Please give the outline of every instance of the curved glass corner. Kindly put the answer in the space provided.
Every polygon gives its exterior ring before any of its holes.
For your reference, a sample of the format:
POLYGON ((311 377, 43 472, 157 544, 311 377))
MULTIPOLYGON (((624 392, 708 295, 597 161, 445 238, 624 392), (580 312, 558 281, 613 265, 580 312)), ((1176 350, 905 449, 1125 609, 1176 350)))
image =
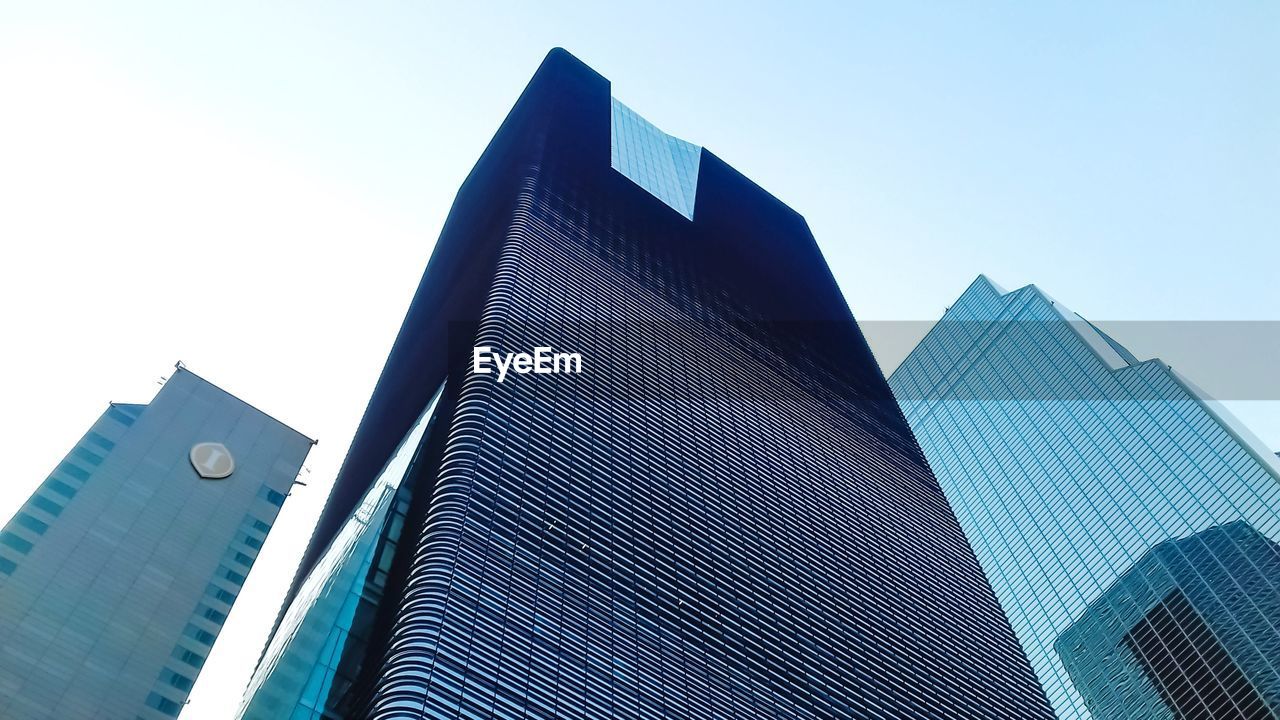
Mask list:
POLYGON ((270 641, 249 685, 237 717, 243 720, 334 720, 342 717, 332 705, 351 687, 358 664, 351 659, 361 657, 366 644, 368 627, 382 598, 388 572, 401 534, 412 491, 411 483, 403 482, 414 471, 419 451, 442 392, 438 390, 303 584, 270 641))

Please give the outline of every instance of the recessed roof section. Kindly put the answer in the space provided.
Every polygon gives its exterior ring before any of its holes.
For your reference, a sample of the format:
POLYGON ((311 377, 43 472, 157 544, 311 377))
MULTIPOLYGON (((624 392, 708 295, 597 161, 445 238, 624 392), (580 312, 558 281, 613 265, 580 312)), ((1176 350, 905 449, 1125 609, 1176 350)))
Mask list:
POLYGON ((688 219, 693 219, 701 151, 701 147, 666 134, 615 98, 611 98, 611 167, 688 219))

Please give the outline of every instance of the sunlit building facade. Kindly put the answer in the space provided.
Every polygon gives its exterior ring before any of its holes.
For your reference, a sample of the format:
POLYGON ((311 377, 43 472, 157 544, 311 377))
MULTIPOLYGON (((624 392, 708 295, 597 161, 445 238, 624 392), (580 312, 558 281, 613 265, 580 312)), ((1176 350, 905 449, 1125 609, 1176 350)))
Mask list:
POLYGON ((165 719, 178 716, 311 446, 311 440, 179 366, 149 404, 112 404, 0 532, 0 717, 27 720, 165 719))
MULTIPOLYGON (((1243 717, 1234 715, 1178 715, 1175 708, 1159 701, 1158 678, 1136 671, 1124 676, 1129 686, 1119 691, 1146 699, 1118 711, 1100 688, 1121 680, 1089 673, 1088 688, 1078 687, 1063 660, 1064 648, 1078 669, 1102 639, 1075 653, 1084 626, 1096 627, 1096 617, 1118 618, 1133 614, 1136 589, 1165 598, 1141 559, 1183 554, 1195 537, 1232 539, 1217 528, 1241 521, 1272 542, 1280 538, 1280 475, 1275 458, 1224 412, 1159 360, 1139 361, 1119 343, 1033 286, 1007 293, 981 276, 964 293, 891 376, 890 384, 1060 719, 1243 717), (1059 640, 1074 625, 1073 640, 1059 640)), ((1215 633, 1230 627, 1261 647, 1275 647, 1255 620, 1225 609, 1214 616, 1215 633)), ((1255 598, 1277 591, 1272 583, 1254 582, 1235 589, 1255 598)), ((1123 667, 1139 668, 1141 657, 1121 642, 1123 667)), ((1175 654, 1171 659, 1193 673, 1194 654, 1175 654)))
POLYGON ((609 82, 563 51, 551 52, 461 189, 335 486, 285 613, 252 682, 245 718, 823 718, 840 717, 1048 719, 1050 709, 803 219, 707 150, 669 136, 612 97, 609 82), (524 353, 543 346, 581 354, 581 374, 497 376, 475 372, 474 347, 524 353), (338 610, 373 584, 380 602, 366 613, 338 610), (402 522, 380 506, 384 497, 407 497, 402 522), (388 543, 396 544, 384 581, 373 582, 388 543))

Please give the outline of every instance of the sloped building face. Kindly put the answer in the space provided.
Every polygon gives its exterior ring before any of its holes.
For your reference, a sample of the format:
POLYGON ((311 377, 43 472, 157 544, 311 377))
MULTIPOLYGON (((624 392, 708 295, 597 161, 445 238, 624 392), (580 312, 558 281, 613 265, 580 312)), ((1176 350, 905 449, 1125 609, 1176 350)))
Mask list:
MULTIPOLYGON (((1115 341, 1032 286, 1006 293, 984 278, 976 280, 895 372, 889 381, 1060 719, 1091 718, 1089 705, 1064 665, 1058 637, 1087 612, 1135 563, 1157 545, 1243 519, 1272 541, 1280 538, 1280 489, 1274 456, 1254 446, 1231 422, 1159 360, 1140 361, 1115 341)), ((1254 582, 1248 593, 1276 593, 1276 585, 1254 582)))
POLYGON ((436 392, 441 393, 410 478, 413 498, 358 675, 342 698, 322 701, 356 718, 460 717, 742 717, 1049 718, 1049 708, 802 218, 708 152, 666 136, 611 98, 608 82, 560 50, 548 57, 462 189, 352 448, 304 569, 325 557, 324 546, 436 392), (475 372, 474 347, 510 353, 545 347, 581 355, 581 373, 499 375, 475 372))

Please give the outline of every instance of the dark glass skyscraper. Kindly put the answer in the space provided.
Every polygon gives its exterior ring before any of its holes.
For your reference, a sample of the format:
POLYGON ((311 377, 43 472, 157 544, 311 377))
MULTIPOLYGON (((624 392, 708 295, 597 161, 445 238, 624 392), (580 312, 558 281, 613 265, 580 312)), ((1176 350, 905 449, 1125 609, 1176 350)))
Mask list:
POLYGON ((1050 718, 1049 707, 802 217, 705 150, 666 135, 611 97, 609 82, 563 51, 551 52, 460 191, 302 566, 303 578, 254 680, 244 716, 306 718, 1050 718), (478 373, 474 348, 533 353, 539 346, 581 356, 581 373, 478 373), (368 586, 381 601, 361 601, 368 586))

